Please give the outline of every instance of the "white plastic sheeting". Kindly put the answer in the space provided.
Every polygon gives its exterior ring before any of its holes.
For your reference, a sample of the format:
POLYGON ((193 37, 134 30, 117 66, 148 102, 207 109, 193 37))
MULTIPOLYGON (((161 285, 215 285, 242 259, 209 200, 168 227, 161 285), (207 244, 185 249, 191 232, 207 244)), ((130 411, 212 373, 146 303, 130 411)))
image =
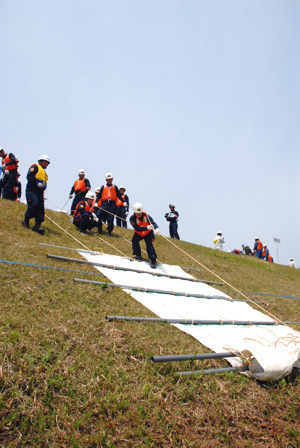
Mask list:
MULTIPOLYGON (((193 277, 177 266, 162 264, 155 271, 145 262, 139 262, 118 256, 102 254, 97 255, 80 252, 83 257, 92 262, 103 263, 113 268, 95 267, 114 283, 118 284, 193 294, 202 294, 208 297, 217 296, 225 299, 187 297, 161 293, 152 293, 123 289, 131 296, 161 318, 167 318, 219 320, 273 321, 269 316, 252 308, 247 303, 240 301, 231 301, 229 296, 218 290, 204 283, 197 283, 192 281, 193 277), (159 272, 175 276, 185 277, 187 280, 174 279, 152 275, 159 272), (144 273, 126 271, 126 268, 142 270, 150 273, 144 273), (114 270, 113 267, 121 267, 125 270, 114 270)), ((235 351, 241 352, 241 357, 227 359, 234 367, 242 364, 241 358, 248 359, 250 370, 244 373, 263 381, 277 380, 289 374, 295 366, 300 368, 300 333, 285 325, 251 325, 247 326, 233 325, 191 325, 175 324, 177 328, 191 335, 203 345, 216 352, 235 351)))

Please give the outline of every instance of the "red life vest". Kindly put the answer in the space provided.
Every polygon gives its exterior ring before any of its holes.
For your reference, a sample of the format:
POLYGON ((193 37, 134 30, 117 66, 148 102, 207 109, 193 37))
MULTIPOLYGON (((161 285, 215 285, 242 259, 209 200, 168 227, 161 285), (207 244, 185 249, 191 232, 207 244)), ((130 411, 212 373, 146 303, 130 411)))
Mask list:
MULTIPOLYGON (((16 169, 17 169, 17 164, 14 163, 14 164, 6 166, 5 169, 9 171, 16 169)), ((5 158, 2 159, 2 165, 4 165, 10 162, 11 162, 11 160, 8 154, 7 154, 5 158)))
POLYGON ((262 255, 262 257, 265 257, 266 253, 265 255, 265 250, 263 250, 262 255))
POLYGON ((124 202, 126 202, 125 198, 125 194, 121 195, 124 200, 123 203, 118 197, 116 201, 116 206, 123 206, 124 204, 124 202))
POLYGON ((270 255, 268 255, 268 260, 269 262, 273 262, 273 257, 270 255))
POLYGON ((263 248, 262 242, 259 240, 257 242, 257 250, 262 250, 263 248))
POLYGON ((79 205, 84 203, 85 205, 84 211, 91 212, 93 212, 93 206, 89 206, 87 202, 85 201, 80 201, 77 205, 74 214, 74 221, 79 221, 82 213, 78 209, 79 205))
POLYGON ((74 184, 74 189, 75 193, 77 191, 84 191, 86 190, 86 186, 85 179, 77 179, 74 184))
MULTIPOLYGON (((151 224, 149 221, 145 212, 143 212, 141 217, 139 219, 136 215, 136 224, 140 227, 146 227, 151 224)), ((134 230, 135 232, 136 233, 142 237, 144 237, 150 233, 152 231, 150 230, 140 231, 134 230)))
POLYGON ((102 202, 104 202, 108 200, 116 201, 117 200, 117 196, 116 192, 115 187, 114 185, 108 186, 109 185, 105 185, 103 189, 101 198, 102 202))

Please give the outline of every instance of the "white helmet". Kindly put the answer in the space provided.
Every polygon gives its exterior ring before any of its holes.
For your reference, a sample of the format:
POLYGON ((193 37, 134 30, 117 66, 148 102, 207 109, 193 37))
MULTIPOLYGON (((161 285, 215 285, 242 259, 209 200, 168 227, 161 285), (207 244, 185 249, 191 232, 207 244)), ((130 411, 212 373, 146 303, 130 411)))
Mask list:
POLYGON ((170 209, 172 207, 173 208, 174 207, 175 209, 175 205, 172 203, 169 204, 170 209))
POLYGON ((257 236, 256 235, 255 240, 259 240, 259 237, 257 236))
POLYGON ((79 175, 85 175, 85 173, 84 169, 79 169, 78 174, 79 175))
POLYGON ((0 147, 0 152, 3 152, 1 151, 5 152, 4 149, 5 148, 0 147))
POLYGON ((112 174, 108 172, 108 173, 105 174, 105 178, 106 180, 110 179, 114 179, 113 178, 112 174))
POLYGON ((50 160, 49 156, 45 155, 41 155, 38 159, 38 161, 47 161, 50 165, 50 160))
POLYGON ((126 188, 123 186, 122 186, 118 188, 120 189, 118 190, 124 189, 126 192, 126 188))
POLYGON ((222 233, 223 232, 219 231, 218 230, 217 235, 222 235, 222 233))
POLYGON ((88 194, 85 195, 85 199, 94 199, 95 198, 94 194, 90 191, 86 193, 88 194))
POLYGON ((97 187, 95 190, 96 193, 99 193, 101 188, 102 187, 97 187))
POLYGON ((135 213, 139 213, 143 212, 143 207, 141 203, 135 203, 133 207, 134 214, 135 213))
POLYGON ((267 244, 263 244, 263 247, 267 247, 267 244))

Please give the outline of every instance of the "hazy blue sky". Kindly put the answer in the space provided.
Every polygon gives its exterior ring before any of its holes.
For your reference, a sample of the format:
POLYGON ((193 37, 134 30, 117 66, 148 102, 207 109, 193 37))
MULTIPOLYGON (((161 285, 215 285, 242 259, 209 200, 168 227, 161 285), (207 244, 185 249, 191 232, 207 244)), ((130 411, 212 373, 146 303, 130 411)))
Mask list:
POLYGON ((252 246, 256 235, 268 245, 276 261, 276 248, 272 237, 280 237, 279 256, 281 264, 287 264, 291 256, 300 266, 299 217, 300 71, 300 0, 0 0, 0 47, 1 61, 0 84, 1 114, 0 118, 1 146, 19 158, 23 187, 28 166, 42 153, 50 155, 48 199, 59 207, 65 203, 79 168, 84 168, 93 187, 102 186, 106 171, 113 172, 115 185, 125 185, 132 205, 139 200, 158 223, 164 235, 168 235, 168 225, 164 218, 169 202, 174 202, 180 214, 179 231, 181 239, 212 247, 216 231, 222 230, 226 239, 225 250, 240 248, 243 242, 252 246))

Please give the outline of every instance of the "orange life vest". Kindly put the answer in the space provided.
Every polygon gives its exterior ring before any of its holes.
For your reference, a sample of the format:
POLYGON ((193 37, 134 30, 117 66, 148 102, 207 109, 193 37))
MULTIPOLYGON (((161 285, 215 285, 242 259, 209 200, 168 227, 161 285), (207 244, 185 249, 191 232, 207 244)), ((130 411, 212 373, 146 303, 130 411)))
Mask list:
MULTIPOLYGON (((102 201, 100 198, 99 201, 97 203, 98 207, 101 207, 102 203, 102 201)), ((92 203, 92 206, 93 208, 96 202, 96 198, 95 198, 92 203)))
POLYGON ((74 189, 75 193, 77 191, 85 191, 86 189, 86 184, 84 179, 77 179, 74 184, 74 189))
POLYGON ((257 250, 262 250, 263 248, 262 242, 259 240, 257 242, 257 250))
POLYGON ((271 262, 273 262, 273 258, 270 254, 268 257, 268 261, 271 262))
MULTIPOLYGON (((136 215, 136 224, 140 227, 146 227, 151 224, 149 221, 145 212, 143 212, 141 217, 139 219, 136 215)), ((136 233, 142 237, 144 237, 150 233, 152 231, 150 230, 140 231, 134 230, 135 232, 136 233)))
POLYGON ((125 194, 121 195, 124 200, 123 203, 118 197, 116 201, 116 206, 123 206, 124 204, 124 202, 126 202, 125 198, 125 194))
POLYGON ((102 202, 104 202, 108 200, 116 201, 117 200, 117 196, 116 191, 114 185, 108 186, 109 185, 105 185, 103 189, 101 198, 102 202))
MULTIPOLYGON (((16 163, 14 163, 14 164, 6 166, 5 169, 9 171, 16 169, 18 168, 16 167, 18 167, 16 163)), ((7 154, 5 158, 2 159, 2 165, 4 165, 10 162, 11 162, 11 160, 8 154, 7 154)))
POLYGON ((78 208, 80 204, 84 203, 85 205, 84 211, 91 212, 93 212, 93 208, 92 204, 90 207, 86 201, 80 201, 77 205, 74 214, 74 221, 78 221, 80 220, 81 212, 79 212, 78 208))

